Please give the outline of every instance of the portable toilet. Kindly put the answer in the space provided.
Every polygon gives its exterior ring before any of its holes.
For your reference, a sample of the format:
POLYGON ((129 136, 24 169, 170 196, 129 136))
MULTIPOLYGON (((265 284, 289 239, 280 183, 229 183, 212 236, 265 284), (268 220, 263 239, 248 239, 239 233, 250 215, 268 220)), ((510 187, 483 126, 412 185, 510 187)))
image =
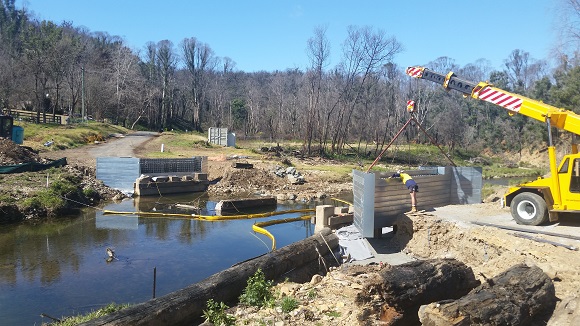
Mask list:
POLYGON ((24 128, 20 126, 13 126, 12 131, 12 141, 17 144, 23 144, 24 134, 24 128))
POLYGON ((227 147, 235 147, 236 145, 236 137, 235 133, 231 132, 230 131, 227 135, 227 147))
POLYGON ((0 115, 0 137, 10 138, 12 137, 13 119, 11 116, 5 115, 0 115))

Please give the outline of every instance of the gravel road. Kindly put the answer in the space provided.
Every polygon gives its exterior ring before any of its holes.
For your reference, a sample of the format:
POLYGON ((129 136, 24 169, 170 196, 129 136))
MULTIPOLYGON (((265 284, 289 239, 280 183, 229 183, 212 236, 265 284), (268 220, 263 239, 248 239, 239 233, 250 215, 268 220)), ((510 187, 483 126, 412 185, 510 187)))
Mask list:
POLYGON ((130 157, 135 156, 134 152, 136 148, 143 145, 148 141, 159 135, 157 132, 148 132, 140 131, 137 132, 110 138, 106 141, 77 148, 58 151, 53 151, 41 153, 44 158, 56 159, 66 157, 69 164, 79 165, 89 167, 96 168, 96 157, 130 157))

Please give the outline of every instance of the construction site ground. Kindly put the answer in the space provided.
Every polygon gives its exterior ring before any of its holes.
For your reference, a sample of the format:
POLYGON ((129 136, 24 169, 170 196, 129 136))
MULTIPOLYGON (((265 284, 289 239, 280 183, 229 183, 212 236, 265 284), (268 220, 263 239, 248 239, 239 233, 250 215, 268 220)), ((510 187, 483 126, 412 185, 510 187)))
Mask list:
MULTIPOLYGON (((324 276, 304 284, 294 284, 287 282, 276 285, 276 292, 282 295, 291 295, 298 300, 299 307, 289 313, 283 312, 278 308, 259 309, 240 306, 232 307, 228 312, 234 314, 240 324, 295 325, 332 325, 379 324, 377 311, 372 301, 365 304, 357 303, 356 298, 368 278, 382 265, 403 263, 408 260, 434 258, 454 258, 471 267, 478 279, 491 278, 519 263, 539 266, 553 280, 559 302, 547 325, 580 325, 580 252, 569 248, 519 237, 515 235, 522 233, 493 227, 476 225, 471 222, 481 222, 507 226, 519 226, 513 220, 507 208, 501 208, 498 202, 485 202, 480 204, 445 206, 414 215, 401 215, 397 223, 397 233, 387 233, 379 239, 368 240, 375 253, 372 259, 344 265, 324 276)), ((352 189, 352 180, 330 180, 320 177, 324 172, 316 172, 316 160, 311 160, 306 186, 289 185, 286 180, 267 172, 275 162, 264 158, 256 157, 246 161, 256 164, 254 169, 239 171, 231 169, 231 163, 224 155, 210 156, 210 179, 221 179, 218 184, 224 182, 218 193, 229 193, 239 191, 267 191, 273 193, 313 194, 322 190, 330 195, 340 191, 352 189), (237 186, 224 186, 225 182, 231 182, 237 186)), ((94 149, 101 144, 62 152, 49 152, 52 157, 66 156, 73 164, 94 166, 94 149)), ((579 235, 580 219, 568 218, 556 223, 526 228, 530 230, 541 230, 562 234, 579 235)), ((530 234, 534 237, 551 241, 572 247, 580 247, 580 241, 559 237, 530 234)), ((134 153, 147 151, 147 146, 159 146, 151 141, 138 144, 133 139, 134 153)), ((211 148, 206 154, 211 154, 211 148)))

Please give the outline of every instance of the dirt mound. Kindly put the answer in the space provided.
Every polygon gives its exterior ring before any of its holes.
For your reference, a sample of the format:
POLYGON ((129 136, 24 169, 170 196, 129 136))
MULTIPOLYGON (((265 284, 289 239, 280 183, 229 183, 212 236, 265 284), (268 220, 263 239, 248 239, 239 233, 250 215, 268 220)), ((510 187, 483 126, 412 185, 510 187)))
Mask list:
POLYGON ((253 163, 253 168, 249 169, 234 168, 231 161, 210 161, 208 170, 211 183, 207 193, 218 195, 224 194, 237 195, 250 195, 275 196, 282 200, 291 200, 307 202, 313 200, 319 200, 331 196, 337 195, 347 191, 350 192, 352 188, 349 180, 340 180, 322 181, 321 174, 316 171, 296 171, 304 176, 304 183, 296 183, 285 176, 281 177, 275 173, 276 167, 281 165, 252 161, 248 163, 253 163))
POLYGON ((258 167, 250 169, 241 169, 230 167, 225 169, 221 183, 231 186, 235 185, 250 189, 256 187, 270 190, 285 184, 287 183, 285 179, 280 177, 275 176, 273 172, 266 168, 262 168, 258 167))
POLYGON ((21 146, 8 139, 0 138, 0 165, 9 165, 25 163, 32 162, 41 162, 40 156, 30 148, 21 146))

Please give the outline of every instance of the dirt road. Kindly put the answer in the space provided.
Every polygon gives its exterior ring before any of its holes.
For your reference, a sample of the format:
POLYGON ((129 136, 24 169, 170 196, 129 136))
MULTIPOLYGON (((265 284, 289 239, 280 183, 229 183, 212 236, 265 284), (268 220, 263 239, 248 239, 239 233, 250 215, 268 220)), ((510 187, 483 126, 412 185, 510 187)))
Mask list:
POLYGON ((54 159, 66 157, 69 164, 84 166, 91 168, 96 168, 96 157, 130 157, 135 156, 135 151, 139 146, 143 146, 147 142, 160 134, 156 132, 148 132, 140 131, 124 135, 120 135, 107 139, 107 141, 72 149, 57 151, 46 152, 42 153, 43 157, 54 159))

